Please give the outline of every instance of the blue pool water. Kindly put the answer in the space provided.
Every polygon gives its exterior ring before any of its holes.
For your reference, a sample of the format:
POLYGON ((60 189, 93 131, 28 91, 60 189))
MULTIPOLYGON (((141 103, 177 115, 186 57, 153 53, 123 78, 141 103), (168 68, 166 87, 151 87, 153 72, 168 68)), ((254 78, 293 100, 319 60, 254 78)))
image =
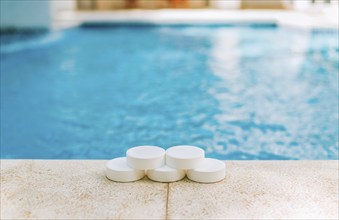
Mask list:
POLYGON ((157 145, 167 148, 173 145, 184 144, 196 145, 205 149, 208 156, 224 159, 338 159, 338 62, 339 51, 337 31, 318 31, 308 32, 269 26, 228 27, 190 26, 177 27, 165 26, 150 27, 144 26, 119 26, 102 28, 97 27, 78 28, 66 31, 31 35, 1 34, 1 158, 59 158, 107 159, 124 155, 126 149, 136 145, 157 145))

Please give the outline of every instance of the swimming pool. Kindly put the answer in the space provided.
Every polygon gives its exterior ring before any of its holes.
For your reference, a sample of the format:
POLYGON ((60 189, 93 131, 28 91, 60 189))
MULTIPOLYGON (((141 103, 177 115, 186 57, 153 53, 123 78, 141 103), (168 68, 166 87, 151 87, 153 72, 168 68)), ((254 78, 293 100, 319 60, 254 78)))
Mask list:
POLYGON ((165 148, 180 144, 196 145, 205 149, 208 156, 224 159, 338 159, 338 61, 339 51, 337 31, 302 31, 270 26, 125 26, 112 27, 83 27, 65 31, 31 35, 2 34, 1 42, 1 158, 58 158, 107 159, 124 155, 126 149, 136 145, 157 145, 165 148))

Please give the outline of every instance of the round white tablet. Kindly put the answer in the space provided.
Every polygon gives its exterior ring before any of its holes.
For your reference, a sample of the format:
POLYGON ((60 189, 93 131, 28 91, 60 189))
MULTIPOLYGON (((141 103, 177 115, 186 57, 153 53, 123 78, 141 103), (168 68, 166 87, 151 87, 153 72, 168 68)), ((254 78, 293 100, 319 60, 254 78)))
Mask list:
POLYGON ((176 169, 165 165, 161 167, 153 170, 148 170, 147 173, 148 178, 154 181, 161 182, 174 182, 183 179, 185 176, 185 170, 180 169, 176 169))
POLYGON ((137 170, 132 168, 127 165, 126 161, 126 157, 120 157, 111 160, 107 162, 106 167, 106 177, 111 180, 119 182, 129 182, 138 180, 144 177, 145 175, 145 171, 143 170, 137 170))
POLYGON ((139 147, 134 147, 128 150, 127 150, 126 154, 127 160, 127 164, 131 167, 135 169, 143 170, 154 169, 158 168, 164 165, 165 163, 165 150, 159 147, 155 146, 137 146, 139 147))
POLYGON ((187 177, 191 180, 198 182, 205 183, 211 183, 220 181, 225 178, 225 163, 219 160, 210 158, 205 158, 202 164, 195 169, 187 170, 187 177))
POLYGON ((204 150, 194 146, 183 145, 179 146, 175 146, 168 149, 167 148, 166 155, 166 164, 171 167, 178 169, 193 169, 195 168, 202 163, 205 155, 204 150))

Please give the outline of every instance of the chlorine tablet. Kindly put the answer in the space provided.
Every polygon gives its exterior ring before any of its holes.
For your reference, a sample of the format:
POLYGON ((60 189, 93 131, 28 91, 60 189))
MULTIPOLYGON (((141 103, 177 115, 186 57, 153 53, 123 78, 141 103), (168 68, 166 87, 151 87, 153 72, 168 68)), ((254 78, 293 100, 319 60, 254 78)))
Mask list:
POLYGON ((225 178, 225 163, 219 160, 210 158, 205 158, 202 164, 200 164, 197 168, 193 169, 187 170, 187 176, 190 180, 203 183, 211 183, 220 181, 225 178))
POLYGON ((146 170, 159 168, 165 164, 165 150, 159 147, 155 146, 137 146, 139 147, 134 147, 126 151, 127 164, 132 168, 142 170, 146 170))
POLYGON ((184 178, 185 176, 185 170, 172 168, 166 165, 156 169, 150 170, 147 171, 147 174, 148 178, 154 181, 161 182, 172 182, 180 180, 184 178))
POLYGON ((137 170, 132 168, 127 165, 126 157, 119 157, 121 158, 116 158, 111 160, 107 162, 106 167, 106 177, 111 180, 119 182, 129 182, 138 180, 144 177, 145 175, 145 171, 143 170, 137 170))
POLYGON ((175 146, 168 149, 167 148, 166 155, 166 164, 171 167, 178 169, 193 169, 195 168, 202 163, 205 155, 204 150, 200 148, 193 146, 185 145, 181 145, 179 146, 175 146))

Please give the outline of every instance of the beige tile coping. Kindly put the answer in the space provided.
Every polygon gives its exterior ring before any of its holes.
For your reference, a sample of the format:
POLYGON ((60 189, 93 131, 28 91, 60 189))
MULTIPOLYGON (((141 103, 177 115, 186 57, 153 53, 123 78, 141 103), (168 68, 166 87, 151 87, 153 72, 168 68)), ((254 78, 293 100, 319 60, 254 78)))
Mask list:
POLYGON ((1 160, 1 219, 157 219, 289 219, 338 219, 338 161, 226 161, 227 171, 226 177, 223 181, 212 184, 199 184, 186 179, 171 184, 153 182, 145 178, 139 181, 131 183, 118 183, 110 181, 104 177, 104 168, 106 161, 102 160, 1 160))

